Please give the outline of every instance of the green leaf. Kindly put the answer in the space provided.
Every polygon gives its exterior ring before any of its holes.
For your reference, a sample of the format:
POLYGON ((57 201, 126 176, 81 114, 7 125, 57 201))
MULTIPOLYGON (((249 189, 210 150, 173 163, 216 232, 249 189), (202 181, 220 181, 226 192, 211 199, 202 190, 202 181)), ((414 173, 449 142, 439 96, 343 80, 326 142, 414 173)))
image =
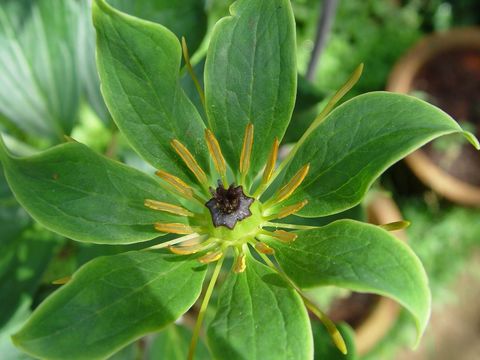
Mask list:
POLYGON ((57 146, 37 155, 26 158, 16 158, 8 155, 0 140, 0 159, 3 163, 6 177, 11 188, 17 199, 32 217, 47 228, 62 235, 79 241, 112 244, 125 244, 153 239, 161 234, 155 230, 153 225, 156 221, 172 219, 174 217, 146 208, 143 203, 145 199, 153 199, 172 203, 176 203, 175 197, 165 193, 158 181, 136 170, 97 154, 84 145, 77 143, 69 143, 57 146))
MULTIPOLYGON (((325 216, 345 210, 359 203, 375 179, 390 166, 427 142, 441 135, 463 132, 459 125, 447 114, 435 107, 425 102, 406 95, 383 92, 374 92, 359 96, 342 104, 327 117, 300 146, 293 159, 284 173, 284 179, 289 179, 305 164, 310 163, 310 171, 303 183, 297 190, 282 206, 287 206, 306 199, 310 202, 297 215, 311 217, 325 216)), ((464 133, 474 144, 478 145, 471 134, 464 133)))
POLYGON ((35 137, 41 136, 56 141, 62 138, 62 135, 70 133, 76 119, 80 97, 80 83, 77 71, 75 41, 78 24, 78 4, 73 1, 40 0, 33 3, 28 13, 12 2, 0 7, 0 84, 0 112, 13 124, 24 132, 35 137))
POLYGON ((237 0, 230 9, 232 16, 222 19, 215 25, 208 51, 205 70, 205 89, 207 112, 211 128, 217 136, 226 160, 234 170, 238 170, 241 149, 246 126, 250 121, 254 126, 254 141, 250 174, 255 175, 264 165, 273 143, 275 137, 282 138, 289 122, 294 107, 297 76, 295 48, 295 27, 290 1, 286 0, 237 0))
POLYGON ((207 28, 207 19, 204 7, 204 2, 196 0, 178 0, 174 1, 168 0, 158 0, 154 1, 148 0, 110 0, 109 3, 120 10, 132 15, 161 24, 170 30, 180 39, 182 36, 186 38, 190 53, 193 53, 198 47, 204 38, 207 28))
POLYGON ((37 357, 52 359, 102 359, 114 353, 127 344, 147 333, 158 330, 172 322, 189 309, 199 296, 205 274, 205 268, 196 261, 168 254, 140 251, 113 256, 97 258, 81 268, 73 277, 69 283, 63 286, 39 306, 25 325, 13 338, 16 345, 28 353, 37 357))
POLYGON ((337 327, 346 343, 348 351, 347 355, 342 354, 333 343, 330 336, 326 330, 323 324, 318 321, 312 321, 312 329, 314 341, 314 360, 355 360, 358 358, 356 352, 354 335, 355 336, 353 329, 346 324, 339 324, 337 327))
POLYGON ((209 346, 215 358, 222 359, 260 359, 264 360, 273 359, 303 360, 313 358, 313 347, 310 323, 305 307, 299 295, 275 273, 267 267, 248 256, 247 265, 245 272, 238 274, 231 272, 221 291, 217 313, 210 325, 207 333, 209 346))
POLYGON ((204 124, 194 105, 186 96, 180 85, 179 74, 181 59, 181 46, 175 35, 163 26, 126 15, 114 9, 101 0, 95 0, 93 6, 93 18, 97 33, 97 63, 102 85, 102 92, 108 108, 118 126, 135 150, 146 160, 156 167, 184 177, 192 177, 170 144, 172 139, 178 139, 189 149, 203 168, 207 169, 208 161, 204 135, 204 124))
MULTIPOLYGON (((146 360, 155 360, 159 359, 166 360, 183 360, 187 359, 189 346, 192 336, 192 332, 184 326, 176 325, 172 324, 161 332, 154 338, 150 347, 149 348, 146 360)), ((200 338, 196 348, 195 356, 195 360, 210 360, 211 357, 204 343, 200 338)))
POLYGON ((351 220, 339 220, 318 229, 297 232, 298 238, 294 243, 286 244, 277 241, 268 241, 269 245, 275 249, 276 258, 284 271, 297 285, 303 288, 327 285, 334 285, 347 288, 355 291, 373 293, 389 297, 397 301, 412 314, 416 322, 419 338, 422 334, 429 320, 431 298, 426 274, 420 261, 410 248, 405 244, 379 227, 351 220))

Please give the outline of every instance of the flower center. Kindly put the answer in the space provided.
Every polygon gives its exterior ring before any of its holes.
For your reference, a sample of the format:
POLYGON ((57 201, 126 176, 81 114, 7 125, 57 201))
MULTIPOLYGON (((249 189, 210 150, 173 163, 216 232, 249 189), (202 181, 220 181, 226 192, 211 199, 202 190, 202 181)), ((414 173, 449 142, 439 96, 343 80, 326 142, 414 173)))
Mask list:
POLYGON ((236 187, 233 182, 227 189, 223 186, 222 180, 218 180, 218 185, 216 189, 210 188, 210 191, 213 197, 204 205, 209 209, 211 215, 213 224, 215 227, 224 226, 230 229, 234 228, 237 222, 242 220, 252 215, 250 208, 251 204, 254 202, 254 198, 246 196, 241 185, 236 187))

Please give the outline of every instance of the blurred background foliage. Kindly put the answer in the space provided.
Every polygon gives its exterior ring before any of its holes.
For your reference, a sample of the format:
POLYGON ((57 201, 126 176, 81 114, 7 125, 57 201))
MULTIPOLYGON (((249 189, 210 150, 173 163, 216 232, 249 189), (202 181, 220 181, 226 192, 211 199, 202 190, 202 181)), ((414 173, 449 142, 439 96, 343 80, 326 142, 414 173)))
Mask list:
MULTIPOLYGON (((0 130, 9 148, 17 155, 29 155, 73 138, 110 157, 148 171, 153 170, 133 152, 117 130, 102 99, 95 63, 95 37, 88 0, 0 0, 0 130)), ((312 80, 308 81, 305 76, 311 58, 323 0, 292 0, 297 26, 297 47, 299 82, 297 101, 291 125, 283 143, 295 142, 328 99, 346 80, 358 63, 365 63, 364 75, 347 97, 370 91, 383 90, 393 65, 411 46, 426 34, 460 26, 480 25, 480 3, 476 0, 339 0, 332 26, 312 80)), ((83 245, 53 234, 34 222, 17 203, 10 191, 0 167, 0 352, 1 359, 25 359, 30 358, 14 349, 9 337, 44 298, 58 287, 52 281, 70 275, 83 264, 94 257, 145 247, 150 243, 129 246, 83 245)), ((418 183, 401 163, 386 174, 377 186, 387 190, 392 198, 396 200, 405 218, 413 223, 408 230, 409 242, 424 264, 430 279, 435 307, 456 298, 450 285, 465 268, 471 256, 480 244, 480 210, 462 208, 440 199, 418 183)), ((165 25, 179 37, 186 38, 197 76, 201 79, 209 35, 216 21, 227 14, 231 0, 108 0, 111 4, 130 14, 165 25)), ((157 358, 161 352, 166 359, 184 358, 174 348, 186 348, 189 336, 188 326, 172 325, 160 333, 129 346, 113 357, 120 359, 157 358)), ((414 331, 403 314, 392 331, 365 359, 393 359, 400 348, 411 344, 414 331)), ((182 84, 197 106, 202 107, 191 81, 184 70, 182 84)), ((319 302, 328 304, 334 296, 345 296, 343 292, 333 294, 328 290, 318 292, 319 302)), ((323 341, 325 335, 314 325, 318 349, 329 347, 323 341)), ((357 218, 366 217, 361 206, 341 216, 357 218)), ((198 359, 209 359, 203 344, 198 350, 198 359)), ((309 220, 318 224, 333 219, 309 220)), ((348 327, 342 328, 348 336, 351 331, 348 327)))

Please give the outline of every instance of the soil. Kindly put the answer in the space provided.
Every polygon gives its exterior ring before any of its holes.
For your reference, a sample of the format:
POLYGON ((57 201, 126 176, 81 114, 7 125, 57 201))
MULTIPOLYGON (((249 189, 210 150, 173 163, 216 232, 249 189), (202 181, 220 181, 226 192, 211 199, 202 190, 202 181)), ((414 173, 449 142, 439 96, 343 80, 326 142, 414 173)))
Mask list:
POLYGON ((358 327, 370 314, 374 309, 380 298, 379 296, 370 294, 356 293, 352 293, 349 297, 335 300, 332 305, 328 314, 328 315, 335 323, 344 322, 348 323, 353 328, 358 327))
MULTIPOLYGON (((426 94, 427 100, 445 111, 455 119, 461 121, 469 122, 476 136, 480 137, 480 50, 464 49, 454 49, 440 54, 430 61, 424 64, 418 73, 414 81, 413 88, 426 94)), ((434 144, 430 143, 423 148, 425 151, 438 166, 452 175, 472 185, 480 186, 480 154, 468 143, 455 141, 440 148, 434 144)))

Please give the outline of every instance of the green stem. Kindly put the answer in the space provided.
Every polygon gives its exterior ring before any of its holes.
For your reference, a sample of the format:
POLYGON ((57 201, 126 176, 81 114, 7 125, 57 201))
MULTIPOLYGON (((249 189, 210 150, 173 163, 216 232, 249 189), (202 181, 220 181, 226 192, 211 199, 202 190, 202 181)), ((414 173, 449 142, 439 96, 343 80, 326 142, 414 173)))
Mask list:
POLYGON ((281 268, 277 267, 265 254, 259 253, 259 254, 268 266, 273 270, 280 276, 289 284, 290 284, 299 295, 302 299, 306 307, 323 323, 336 347, 345 355, 347 354, 347 348, 343 338, 333 322, 329 319, 327 315, 318 308, 312 301, 307 298, 296 284, 285 274, 281 268))
POLYGON ((203 299, 197 320, 195 326, 187 357, 188 360, 193 360, 195 351, 204 317, 215 285, 217 280, 224 260, 224 255, 218 261, 216 265, 208 286, 207 290, 203 299))

